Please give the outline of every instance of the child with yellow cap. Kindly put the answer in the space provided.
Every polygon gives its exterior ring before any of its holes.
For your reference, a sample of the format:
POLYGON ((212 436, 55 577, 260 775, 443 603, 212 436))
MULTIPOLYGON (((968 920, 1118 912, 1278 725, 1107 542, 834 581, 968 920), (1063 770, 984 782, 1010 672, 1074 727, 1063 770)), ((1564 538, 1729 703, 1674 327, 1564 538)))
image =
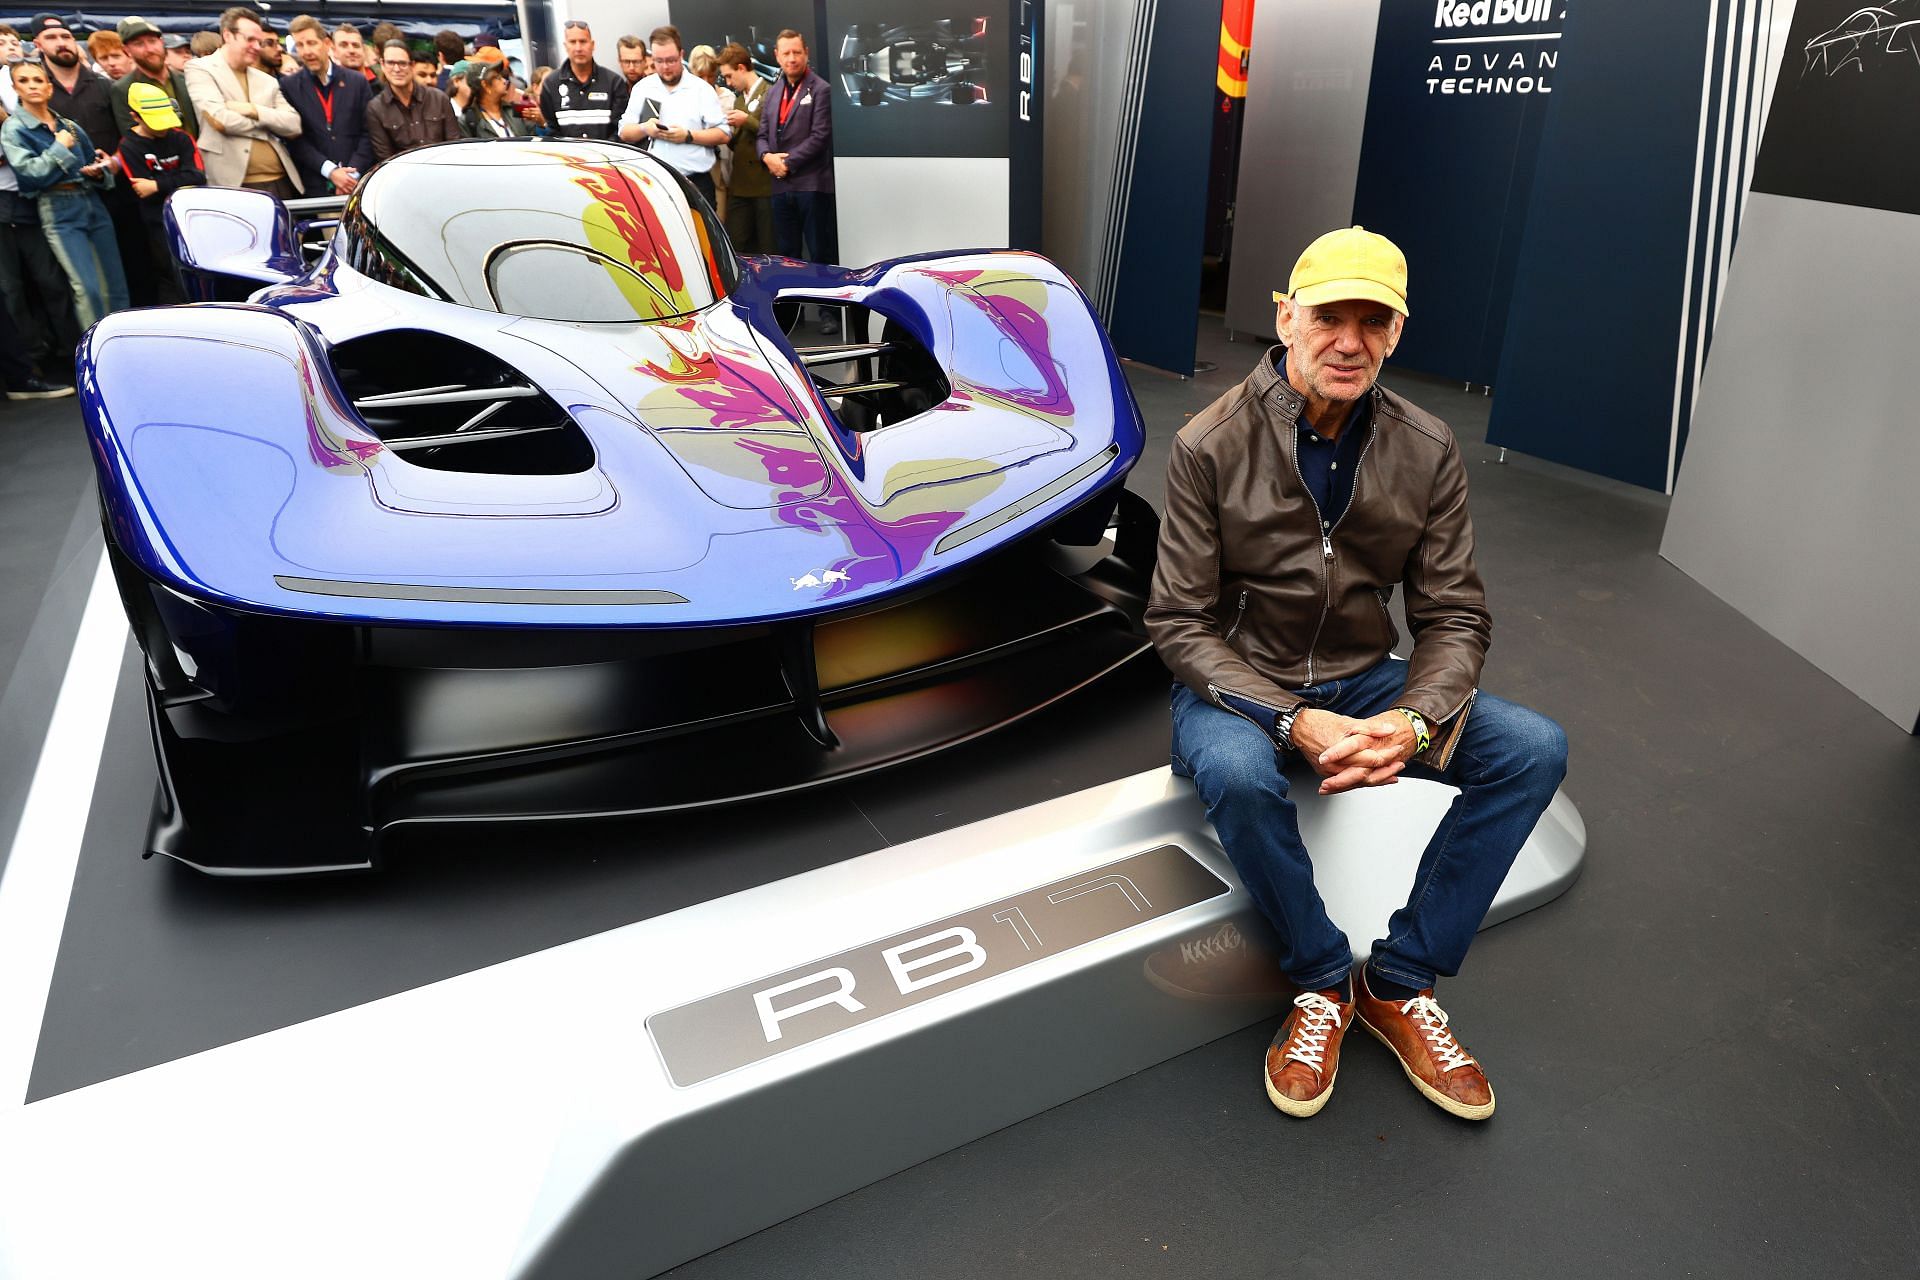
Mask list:
MULTIPOLYGON (((206 185, 204 166, 194 137, 185 130, 172 98, 156 84, 135 82, 128 87, 128 104, 133 129, 124 135, 115 160, 140 202, 140 209, 147 231, 152 259, 156 264, 173 262, 163 223, 162 210, 168 195, 183 186, 206 185)), ((186 301, 179 285, 177 269, 160 271, 159 300, 162 304, 186 301)))

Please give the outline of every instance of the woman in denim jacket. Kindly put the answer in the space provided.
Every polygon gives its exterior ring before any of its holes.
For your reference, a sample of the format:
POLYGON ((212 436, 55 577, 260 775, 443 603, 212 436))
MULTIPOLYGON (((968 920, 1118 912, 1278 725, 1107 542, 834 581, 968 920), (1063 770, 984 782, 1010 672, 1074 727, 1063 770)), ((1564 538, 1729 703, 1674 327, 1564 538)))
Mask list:
POLYGON ((0 126, 0 146, 17 178, 21 197, 34 199, 47 240, 70 281, 79 325, 87 328, 108 313, 128 306, 128 292, 110 217, 97 191, 113 185, 110 157, 96 150, 85 130, 51 110, 52 82, 43 66, 24 61, 11 66, 12 83, 20 98, 21 109, 0 126))

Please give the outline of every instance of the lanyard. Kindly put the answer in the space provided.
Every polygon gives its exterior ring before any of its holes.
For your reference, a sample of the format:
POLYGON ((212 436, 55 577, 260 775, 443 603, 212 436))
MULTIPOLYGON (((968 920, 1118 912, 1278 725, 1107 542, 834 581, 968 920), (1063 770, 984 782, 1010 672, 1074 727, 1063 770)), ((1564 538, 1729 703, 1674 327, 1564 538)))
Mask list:
POLYGON ((332 104, 333 91, 329 89, 322 89, 316 86, 316 94, 322 106, 328 128, 331 129, 333 117, 332 104))
POLYGON ((779 124, 784 127, 795 104, 798 88, 783 79, 783 96, 778 118, 779 124))

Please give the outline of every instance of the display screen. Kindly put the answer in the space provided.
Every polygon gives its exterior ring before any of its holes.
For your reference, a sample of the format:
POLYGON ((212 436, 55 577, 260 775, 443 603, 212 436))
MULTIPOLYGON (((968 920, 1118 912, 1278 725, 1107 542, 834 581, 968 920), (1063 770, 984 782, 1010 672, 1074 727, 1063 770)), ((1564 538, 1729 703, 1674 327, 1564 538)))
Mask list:
POLYGON ((1755 191, 1920 215, 1920 169, 1911 160, 1920 148, 1920 9, 1920 0, 1885 0, 1865 7, 1856 0, 1801 0, 1796 9, 1752 185, 1755 191))
POLYGON ((837 154, 857 156, 1004 156, 1008 153, 1012 34, 1006 0, 827 0, 828 47, 814 67, 832 86, 837 154))

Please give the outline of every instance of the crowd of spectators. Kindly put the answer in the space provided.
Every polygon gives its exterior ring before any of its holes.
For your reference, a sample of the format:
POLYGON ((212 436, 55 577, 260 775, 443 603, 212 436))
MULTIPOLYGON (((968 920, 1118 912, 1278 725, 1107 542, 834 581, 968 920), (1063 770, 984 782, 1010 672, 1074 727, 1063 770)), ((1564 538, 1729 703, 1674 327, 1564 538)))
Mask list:
POLYGON ((787 29, 776 40, 771 82, 740 44, 688 46, 672 25, 616 39, 616 70, 598 64, 592 29, 577 19, 563 26, 564 64, 522 75, 492 40, 468 44, 452 30, 415 42, 393 24, 326 26, 309 15, 292 18, 283 39, 251 8, 222 12, 215 29, 182 36, 135 16, 80 38, 63 16, 39 13, 24 32, 0 23, 0 380, 9 399, 73 395, 67 372, 80 332, 114 309, 184 301, 165 239, 160 210, 181 186, 204 184, 261 190, 282 198, 349 195, 372 164, 414 147, 462 138, 503 139, 533 135, 622 141, 648 149, 711 204, 739 251, 829 260, 835 252, 829 85, 811 70, 805 37, 787 29))

